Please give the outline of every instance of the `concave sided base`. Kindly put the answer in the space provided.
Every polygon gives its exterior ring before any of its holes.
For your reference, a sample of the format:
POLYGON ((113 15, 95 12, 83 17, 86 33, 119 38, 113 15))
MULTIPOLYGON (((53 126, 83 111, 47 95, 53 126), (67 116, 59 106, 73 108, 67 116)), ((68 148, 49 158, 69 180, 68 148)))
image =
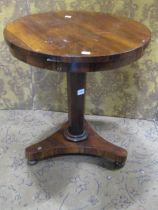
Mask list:
MULTIPOLYGON (((86 86, 86 73, 67 73, 67 79, 68 101, 68 122, 64 124, 59 130, 44 140, 27 148, 26 149, 26 156, 28 160, 32 165, 36 161, 50 157, 59 155, 74 154, 79 154, 92 155, 102 157, 110 160, 117 164, 117 166, 123 166, 126 160, 127 156, 127 151, 105 140, 95 132, 84 118, 84 106, 86 86)), ((76 64, 69 67, 74 71, 75 71, 76 64)))
POLYGON ((84 125, 86 132, 87 130, 88 137, 86 140, 77 142, 68 141, 64 136, 64 131, 68 126, 68 122, 63 125, 59 130, 44 140, 40 142, 26 148, 26 158, 30 161, 36 161, 44 159, 49 157, 61 155, 72 154, 79 154, 92 155, 100 157, 105 158, 118 164, 123 166, 126 160, 127 156, 127 152, 126 150, 115 145, 107 141, 97 134, 88 123, 85 120, 84 125))

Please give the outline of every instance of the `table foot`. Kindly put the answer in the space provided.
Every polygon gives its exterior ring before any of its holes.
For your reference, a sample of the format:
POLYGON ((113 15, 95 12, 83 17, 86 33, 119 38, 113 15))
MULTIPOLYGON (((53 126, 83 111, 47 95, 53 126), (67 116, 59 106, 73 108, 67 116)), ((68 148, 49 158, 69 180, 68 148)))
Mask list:
POLYGON ((31 165, 35 165, 39 162, 36 160, 28 160, 27 163, 28 165, 33 166, 31 165))
POLYGON ((108 159, 113 162, 116 166, 117 167, 122 167, 124 164, 126 160, 127 156, 127 152, 126 150, 111 143, 107 141, 96 133, 94 129, 85 121, 84 126, 88 134, 88 138, 86 140, 77 142, 73 142, 66 139, 64 135, 64 130, 68 127, 68 123, 66 123, 56 132, 44 140, 40 142, 30 146, 26 148, 26 158, 27 158, 29 162, 40 160, 50 157, 54 156, 70 154, 79 154, 92 155, 108 159))

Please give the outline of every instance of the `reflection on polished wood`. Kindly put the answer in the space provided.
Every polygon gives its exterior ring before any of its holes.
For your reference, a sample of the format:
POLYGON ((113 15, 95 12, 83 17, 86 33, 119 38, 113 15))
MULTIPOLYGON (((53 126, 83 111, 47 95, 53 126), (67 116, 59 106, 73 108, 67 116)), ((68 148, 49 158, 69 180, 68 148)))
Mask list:
POLYGON ((142 24, 128 18, 122 17, 117 17, 109 14, 89 12, 61 11, 59 12, 50 12, 22 17, 8 24, 4 31, 4 36, 12 54, 20 60, 35 66, 61 72, 67 72, 68 108, 68 122, 57 132, 41 142, 26 148, 26 156, 29 161, 37 161, 51 156, 67 154, 83 154, 94 155, 106 158, 123 167, 127 157, 127 152, 126 150, 108 142, 97 134, 84 119, 84 105, 86 89, 86 72, 90 72, 113 69, 125 65, 129 64, 141 57, 151 38, 150 31, 142 24))
POLYGON ((8 44, 13 55, 19 59, 27 63, 44 68, 56 70, 69 71, 73 70, 66 64, 77 63, 79 67, 74 70, 75 72, 98 71, 102 68, 106 69, 110 69, 131 63, 141 57, 145 48, 148 44, 150 39, 150 32, 147 27, 129 18, 113 16, 109 14, 90 12, 59 11, 61 12, 51 12, 32 15, 20 18, 8 24, 4 31, 4 37, 8 44), (84 66, 85 63, 86 69, 84 66))

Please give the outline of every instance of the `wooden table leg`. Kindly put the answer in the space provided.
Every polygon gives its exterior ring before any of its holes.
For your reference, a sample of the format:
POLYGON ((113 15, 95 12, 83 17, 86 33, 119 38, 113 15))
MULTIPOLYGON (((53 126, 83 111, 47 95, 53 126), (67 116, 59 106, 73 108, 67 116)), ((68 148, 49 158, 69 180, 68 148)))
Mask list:
POLYGON ((35 161, 58 155, 75 154, 81 154, 98 156, 104 158, 106 158, 112 161, 119 166, 123 166, 126 160, 127 156, 127 152, 126 150, 111 143, 107 141, 97 134, 89 124, 84 119, 84 104, 86 85, 86 73, 67 73, 68 105, 68 122, 63 125, 59 130, 44 140, 40 142, 26 148, 26 158, 30 161, 35 161))

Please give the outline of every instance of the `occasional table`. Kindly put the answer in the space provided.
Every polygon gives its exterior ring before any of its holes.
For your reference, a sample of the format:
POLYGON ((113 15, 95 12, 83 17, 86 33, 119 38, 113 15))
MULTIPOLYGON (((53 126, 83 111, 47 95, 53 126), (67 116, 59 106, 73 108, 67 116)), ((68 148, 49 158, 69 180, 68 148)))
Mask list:
POLYGON ((102 157, 110 160, 117 166, 122 167, 127 159, 127 151, 124 149, 111 143, 100 136, 96 132, 84 118, 84 105, 86 90, 86 73, 114 69, 129 64, 133 62, 141 57, 150 40, 151 36, 150 31, 144 25, 126 17, 120 17, 102 13, 78 11, 60 11, 58 12, 51 12, 26 16, 18 19, 8 24, 4 31, 4 36, 7 43, 13 56, 24 62, 42 68, 62 72, 66 72, 67 76, 68 110, 68 121, 56 132, 44 140, 26 148, 26 157, 30 164, 42 159, 58 155, 75 154, 81 154, 92 155, 102 157))

